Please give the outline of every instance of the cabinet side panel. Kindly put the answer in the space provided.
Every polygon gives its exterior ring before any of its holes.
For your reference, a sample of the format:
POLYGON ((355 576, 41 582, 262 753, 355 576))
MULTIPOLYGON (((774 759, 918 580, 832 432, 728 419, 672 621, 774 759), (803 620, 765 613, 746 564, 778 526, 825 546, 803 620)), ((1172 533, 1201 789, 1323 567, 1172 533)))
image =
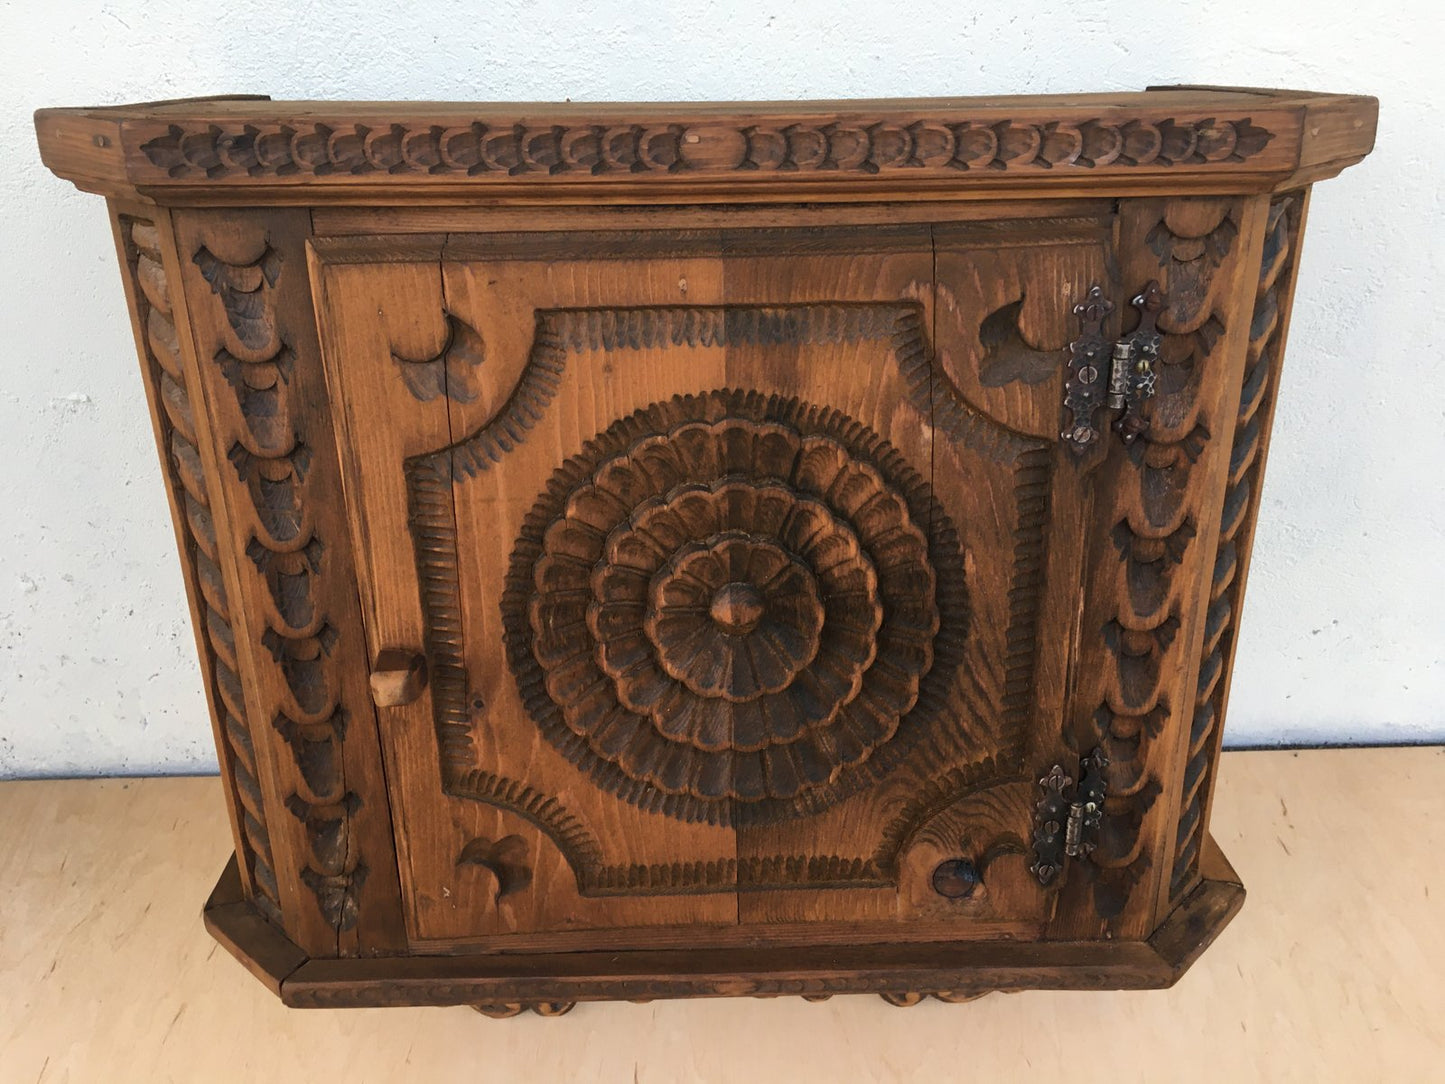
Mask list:
POLYGON ((1052 937, 1145 939, 1157 923, 1160 887, 1169 877, 1184 741, 1192 714, 1213 555, 1249 329, 1249 304, 1263 236, 1264 199, 1185 198, 1125 200, 1121 203, 1115 249, 1118 269, 1119 331, 1126 334, 1138 324, 1138 309, 1128 302, 1153 280, 1166 296, 1157 320, 1162 339, 1149 430, 1130 446, 1108 431, 1101 463, 1091 468, 1094 499, 1085 592, 1081 607, 1075 686, 1068 724, 1070 743, 1080 755, 1100 747, 1108 759, 1108 793, 1097 851, 1071 871, 1052 937))
POLYGON ((163 251, 170 243, 168 214, 153 207, 130 208, 111 202, 111 219, 123 272, 125 290, 174 525, 233 833, 240 875, 246 896, 267 916, 279 922, 280 900, 252 736, 253 726, 242 693, 229 598, 218 563, 217 539, 212 512, 213 494, 200 462, 196 391, 182 358, 177 300, 179 292, 165 266, 163 251))
POLYGON ((1227 482, 1220 513, 1218 547, 1211 578, 1209 604, 1176 833, 1168 900, 1175 904, 1197 884, 1202 841, 1206 833, 1248 569, 1298 267, 1298 258, 1309 196, 1308 188, 1275 196, 1270 203, 1251 320, 1246 365, 1240 393, 1227 482))
POLYGON ((328 396, 320 362, 305 251, 311 220, 304 210, 179 211, 176 215, 177 248, 201 385, 211 423, 212 448, 237 582, 235 634, 247 696, 257 708, 253 737, 279 803, 270 831, 290 863, 277 869, 285 899, 297 902, 285 915, 288 934, 312 956, 372 954, 404 947, 390 814, 368 681, 368 664, 328 396))

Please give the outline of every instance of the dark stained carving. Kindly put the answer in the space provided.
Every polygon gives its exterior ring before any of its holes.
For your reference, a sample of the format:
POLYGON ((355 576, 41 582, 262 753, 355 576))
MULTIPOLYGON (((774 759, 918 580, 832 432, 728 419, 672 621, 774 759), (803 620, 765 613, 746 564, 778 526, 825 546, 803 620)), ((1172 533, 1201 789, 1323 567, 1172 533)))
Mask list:
MULTIPOLYGON (((283 454, 296 444, 296 436, 289 423, 290 410, 286 395, 295 363, 294 352, 283 344, 279 350, 259 362, 240 359, 224 348, 217 351, 214 360, 239 399, 242 410, 250 421, 248 428, 249 445, 260 455, 283 454)), ((250 319, 259 320, 266 310, 262 309, 250 319)), ((248 308, 254 304, 254 299, 248 299, 248 308)))
POLYGON ((299 635, 318 632, 320 616, 313 603, 312 577, 321 570, 324 547, 319 538, 313 537, 301 549, 294 551, 272 551, 254 539, 247 549, 247 554, 266 581, 274 607, 274 615, 280 622, 299 635))
POLYGON ((328 804, 340 801, 344 794, 344 777, 341 764, 341 744, 345 737, 346 715, 344 708, 338 708, 332 716, 318 723, 301 724, 282 714, 276 716, 272 724, 291 748, 295 763, 309 794, 308 800, 317 804, 328 804))
POLYGON ((419 401, 429 401, 443 395, 458 403, 469 403, 475 399, 478 391, 473 381, 473 370, 484 361, 485 349, 481 334, 470 325, 448 312, 446 316, 447 335, 441 350, 430 358, 412 359, 393 352, 392 357, 409 392, 419 401))
POLYGON ((784 855, 708 861, 618 865, 604 865, 601 846, 588 829, 554 796, 544 795, 528 785, 483 771, 473 771, 447 784, 448 793, 494 805, 517 814, 543 830, 560 849, 577 877, 578 893, 585 897, 629 896, 692 890, 727 891, 739 888, 754 889, 807 885, 816 888, 839 887, 883 887, 896 884, 896 848, 887 873, 875 859, 858 857, 784 855))
POLYGON ((520 836, 513 834, 494 841, 485 837, 474 838, 464 846, 457 859, 458 866, 476 865, 488 870, 497 882, 492 902, 498 903, 507 896, 523 891, 532 883, 532 872, 526 842, 520 836))
MULTIPOLYGON (((284 545, 310 533, 307 528, 301 490, 310 466, 311 450, 294 436, 285 446, 290 450, 271 456, 253 453, 240 439, 231 445, 228 456, 240 480, 248 488, 251 505, 267 542, 284 545)), ((252 545, 248 544, 248 555, 257 560, 252 545)), ((266 546, 258 538, 254 545, 266 546)))
POLYGON ((234 394, 241 421, 227 455, 251 500, 250 517, 254 525, 244 551, 266 587, 267 610, 261 644, 276 666, 288 694, 275 707, 273 725, 289 746, 302 786, 287 799, 287 808, 306 828, 311 863, 300 870, 301 881, 310 888, 327 923, 338 933, 354 928, 367 869, 348 828, 362 801, 346 787, 340 759, 346 719, 332 655, 341 633, 317 606, 318 579, 326 573, 326 547, 307 515, 303 492, 312 454, 300 437, 301 411, 287 395, 297 359, 278 322, 274 295, 287 271, 281 253, 267 242, 253 261, 229 263, 202 243, 192 258, 220 304, 236 340, 218 346, 211 357, 234 394))
POLYGON ((275 324, 263 287, 274 287, 279 279, 281 266, 280 254, 268 244, 260 256, 247 264, 232 264, 219 259, 206 246, 199 247, 192 259, 221 302, 232 329, 246 349, 269 354, 278 347, 275 324))
POLYGON ((1135 609, 1141 612, 1156 612, 1167 599, 1174 566, 1181 562, 1196 533, 1193 523, 1187 519, 1172 533, 1155 537, 1137 535, 1125 518, 1119 522, 1112 533, 1112 538, 1125 564, 1124 581, 1135 609))
POLYGON ((1145 242, 1158 258, 1161 273, 1169 284, 1170 315, 1175 324, 1191 324, 1208 297, 1213 275, 1232 251, 1239 233, 1237 205, 1230 201, 1206 200, 1177 200, 1171 202, 1155 225, 1146 235, 1145 242))
POLYGON ((961 579, 961 556, 947 549, 939 527, 945 520, 920 477, 885 443, 851 419, 792 400, 722 391, 656 405, 614 425, 552 479, 518 544, 503 606, 510 662, 543 733, 603 785, 632 801, 646 799, 679 816, 727 823, 822 807, 856 786, 874 749, 892 740, 918 701, 923 682, 948 682, 958 658, 935 659, 934 641, 944 623, 967 620, 964 607, 942 615, 934 596, 938 562, 961 579))
POLYGON ((983 351, 980 366, 980 381, 986 387, 999 387, 1016 381, 1030 386, 1051 378, 1058 369, 1060 359, 1058 351, 1034 348, 1023 337, 1018 323, 1025 298, 1020 298, 990 313, 980 325, 979 340, 983 351))
POLYGON ((330 874, 309 866, 302 869, 300 875, 302 882, 311 890, 323 915, 334 930, 344 932, 355 927, 359 916, 361 892, 370 871, 363 861, 358 860, 350 869, 340 873, 330 874))
POLYGON ((530 126, 518 118, 478 118, 468 123, 327 122, 156 127, 157 134, 140 145, 145 159, 162 178, 219 180, 231 177, 352 177, 378 173, 479 179, 688 173, 821 172, 876 174, 898 171, 1040 171, 1183 166, 1243 161, 1261 152, 1274 136, 1245 117, 1227 120, 1206 118, 971 121, 962 117, 917 120, 911 124, 842 115, 834 120, 781 127, 695 123, 530 126))
MULTIPOLYGON (((1197 398, 1199 378, 1161 380, 1152 399, 1148 426, 1129 447, 1111 480, 1112 501, 1100 504, 1098 525, 1110 539, 1098 560, 1115 562, 1098 594, 1109 601, 1094 611, 1093 642, 1080 653, 1097 698, 1083 705, 1089 713, 1069 733, 1069 744, 1078 754, 1098 747, 1107 759, 1107 797, 1095 852, 1076 871, 1089 879, 1094 910, 1107 923, 1138 904, 1132 895, 1152 862, 1140 830, 1162 792, 1161 776, 1169 770, 1154 742, 1170 714, 1170 691, 1184 667, 1181 598, 1189 585, 1177 572, 1193 555, 1198 524, 1207 518, 1198 495, 1200 481, 1195 468, 1211 437, 1197 398)), ((1140 330, 1158 339, 1156 370, 1179 366, 1201 371, 1224 336, 1225 324, 1214 303, 1215 279, 1237 256, 1237 231, 1222 224, 1237 221, 1238 201, 1215 199, 1141 201, 1128 227, 1143 247, 1131 255, 1130 274, 1159 276, 1153 304, 1142 295, 1140 330)))
POLYGON ((1173 264, 1171 279, 1178 274, 1180 265, 1201 261, 1205 269, 1211 270, 1218 267, 1233 245, 1239 231, 1229 209, 1224 209, 1215 219, 1215 224, 1206 231, 1185 226, 1181 227, 1173 215, 1168 214, 1147 234, 1146 241, 1162 262, 1167 261, 1173 264))

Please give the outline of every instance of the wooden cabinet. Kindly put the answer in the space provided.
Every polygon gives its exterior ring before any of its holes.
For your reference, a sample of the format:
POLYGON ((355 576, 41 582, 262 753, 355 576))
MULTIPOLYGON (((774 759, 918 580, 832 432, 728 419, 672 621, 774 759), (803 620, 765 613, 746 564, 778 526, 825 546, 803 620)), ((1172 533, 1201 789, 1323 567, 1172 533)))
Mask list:
POLYGON ((1373 140, 1374 100, 1281 92, 1177 89, 1105 97, 697 106, 322 105, 235 99, 37 114, 43 154, 56 172, 109 197, 181 546, 236 834, 236 856, 206 910, 211 930, 290 1004, 459 1003, 554 1012, 581 998, 878 991, 897 1003, 1004 988, 1168 985, 1238 908, 1243 891, 1207 835, 1209 794, 1309 186, 1366 155, 1373 140))

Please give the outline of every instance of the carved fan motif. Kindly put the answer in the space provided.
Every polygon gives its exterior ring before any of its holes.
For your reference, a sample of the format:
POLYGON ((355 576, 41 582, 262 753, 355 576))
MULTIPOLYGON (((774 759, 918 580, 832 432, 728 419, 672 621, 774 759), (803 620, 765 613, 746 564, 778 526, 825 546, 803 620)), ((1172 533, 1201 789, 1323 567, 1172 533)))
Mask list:
POLYGON ((920 476, 889 445, 856 421, 790 400, 722 391, 656 405, 618 423, 558 472, 534 510, 515 553, 504 607, 509 657, 531 712, 551 740, 609 789, 644 806, 723 823, 823 808, 869 778, 862 770, 914 712, 926 681, 946 682, 958 664, 957 651, 936 660, 935 640, 946 623, 953 644, 967 615, 957 603, 941 613, 937 564, 945 564, 951 598, 961 599, 962 564, 951 527, 920 476))

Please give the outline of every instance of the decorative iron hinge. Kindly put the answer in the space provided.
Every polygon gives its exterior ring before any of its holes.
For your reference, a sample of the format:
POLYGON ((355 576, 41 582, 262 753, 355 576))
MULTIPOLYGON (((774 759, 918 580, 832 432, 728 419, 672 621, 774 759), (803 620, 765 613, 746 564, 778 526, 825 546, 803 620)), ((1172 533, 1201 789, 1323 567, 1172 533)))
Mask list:
POLYGON ((1101 439, 1093 418, 1101 405, 1116 413, 1112 426, 1126 445, 1131 444, 1149 428, 1142 411, 1143 403, 1155 394, 1155 372, 1161 341, 1156 322, 1166 300, 1156 281, 1150 281, 1131 303, 1141 313, 1137 329, 1108 346, 1102 326, 1115 308, 1098 285, 1092 286, 1084 300, 1073 308, 1080 321, 1080 335, 1070 346, 1069 374, 1064 404, 1071 418, 1060 437, 1080 456, 1101 439))
POLYGON ((1036 809, 1034 839, 1034 857, 1030 869, 1044 887, 1050 885, 1062 870, 1066 858, 1085 858, 1096 848, 1107 784, 1103 773, 1109 762, 1099 748, 1080 760, 1079 768, 1080 780, 1077 787, 1061 765, 1055 764, 1040 781, 1044 793, 1036 809), (1071 796, 1065 793, 1074 788, 1071 796))

